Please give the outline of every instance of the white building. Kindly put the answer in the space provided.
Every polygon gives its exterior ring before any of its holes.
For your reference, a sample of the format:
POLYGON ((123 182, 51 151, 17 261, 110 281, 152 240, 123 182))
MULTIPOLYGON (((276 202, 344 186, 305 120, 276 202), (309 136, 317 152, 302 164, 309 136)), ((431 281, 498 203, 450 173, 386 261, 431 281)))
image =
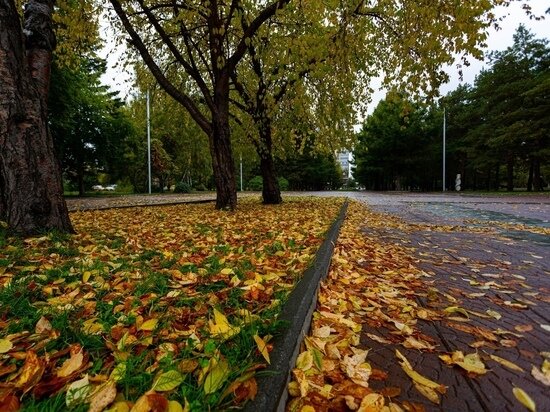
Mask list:
POLYGON ((352 161, 352 153, 346 150, 341 152, 337 153, 337 160, 342 170, 342 176, 345 181, 346 181, 351 178, 352 178, 352 173, 351 166, 350 162, 352 161))

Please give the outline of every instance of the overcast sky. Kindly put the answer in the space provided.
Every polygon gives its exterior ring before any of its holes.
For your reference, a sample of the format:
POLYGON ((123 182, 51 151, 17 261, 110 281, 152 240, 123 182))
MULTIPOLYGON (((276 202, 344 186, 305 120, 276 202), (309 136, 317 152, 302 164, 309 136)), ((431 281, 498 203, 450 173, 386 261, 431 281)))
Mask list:
MULTIPOLYGON (((495 50, 502 50, 512 45, 513 35, 521 22, 538 38, 550 39, 550 15, 546 15, 546 20, 538 21, 529 19, 518 3, 513 3, 509 8, 498 8, 496 12, 497 16, 507 15, 506 19, 500 23, 501 30, 497 31, 491 28, 487 42, 487 52, 495 50)), ((131 86, 127 81, 130 75, 122 73, 120 69, 116 67, 122 53, 116 51, 109 53, 105 50, 101 55, 108 58, 108 72, 102 78, 103 82, 110 85, 112 89, 120 91, 122 95, 127 95, 131 86)), ((484 66, 483 62, 471 59, 471 66, 463 68, 463 82, 472 84, 476 76, 484 66)), ((441 88, 441 93, 445 94, 454 89, 461 83, 456 67, 452 66, 447 68, 450 78, 450 82, 441 88)), ((548 0, 531 0, 529 2, 535 15, 544 15, 545 10, 550 6, 548 0)), ((378 90, 374 95, 369 110, 370 113, 379 101, 385 96, 385 91, 378 90)), ((104 38, 109 38, 109 31, 104 26, 101 31, 104 38)))

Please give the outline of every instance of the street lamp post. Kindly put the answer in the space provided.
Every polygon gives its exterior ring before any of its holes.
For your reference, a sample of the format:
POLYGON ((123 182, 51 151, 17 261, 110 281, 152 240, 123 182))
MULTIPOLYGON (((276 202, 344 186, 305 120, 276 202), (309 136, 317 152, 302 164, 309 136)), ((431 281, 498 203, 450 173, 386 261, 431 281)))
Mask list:
POLYGON ((147 139, 148 173, 148 193, 150 194, 152 193, 151 182, 151 146, 150 123, 150 101, 149 88, 146 95, 146 112, 147 120, 146 118, 147 130, 147 139))
POLYGON ((444 107, 443 116, 443 148, 442 155, 443 159, 442 174, 442 188, 444 193, 446 190, 446 110, 444 107))

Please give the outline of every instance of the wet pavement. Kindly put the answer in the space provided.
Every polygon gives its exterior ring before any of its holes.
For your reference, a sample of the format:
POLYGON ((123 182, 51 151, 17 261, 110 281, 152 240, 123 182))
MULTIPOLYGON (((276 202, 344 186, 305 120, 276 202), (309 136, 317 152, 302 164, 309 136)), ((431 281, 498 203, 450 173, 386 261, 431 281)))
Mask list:
POLYGON ((364 337, 363 342, 366 347, 372 348, 371 361, 374 367, 384 365, 390 374, 385 383, 373 382, 374 389, 393 386, 402 388, 400 399, 422 404, 428 410, 463 411, 517 411, 526 410, 514 397, 511 390, 517 386, 526 391, 536 403, 538 411, 550 411, 550 389, 531 375, 532 366, 540 367, 544 359, 541 353, 550 351, 550 332, 542 326, 550 324, 550 238, 549 234, 550 200, 548 196, 491 198, 423 195, 399 195, 356 193, 353 197, 368 204, 373 210, 398 216, 407 224, 406 229, 376 229, 375 234, 367 225, 363 230, 377 237, 382 243, 397 244, 407 248, 416 260, 416 265, 432 277, 426 284, 427 293, 418 293, 418 305, 442 309, 446 307, 455 306, 471 311, 469 317, 461 320, 419 321, 419 327, 425 335, 433 338, 437 348, 436 353, 424 353, 417 350, 408 350, 406 355, 418 372, 450 387, 439 406, 431 404, 420 395, 395 361, 394 347, 380 344, 364 337), (458 351, 466 353, 479 352, 490 371, 484 376, 472 376, 444 365, 436 355, 458 351), (524 370, 513 370, 491 360, 488 355, 494 355, 512 362, 524 370), (444 225, 449 225, 446 230, 437 230, 444 225), (486 313, 498 314, 498 319, 486 313))

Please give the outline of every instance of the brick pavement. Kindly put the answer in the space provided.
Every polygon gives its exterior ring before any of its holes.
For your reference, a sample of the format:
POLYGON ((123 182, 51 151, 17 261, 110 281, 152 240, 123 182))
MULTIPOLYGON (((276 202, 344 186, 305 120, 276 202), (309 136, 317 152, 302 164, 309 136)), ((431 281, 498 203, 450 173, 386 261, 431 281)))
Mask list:
MULTIPOLYGON (((550 324, 550 246, 546 242, 529 242, 529 232, 512 239, 507 231, 479 233, 460 230, 447 232, 435 231, 426 226, 412 232, 395 229, 372 229, 367 227, 362 229, 382 242, 395 243, 408 247, 417 260, 417 266, 433 276, 426 291, 418 296, 418 303, 423 306, 443 308, 455 305, 486 316, 483 317, 471 314, 466 322, 448 321, 419 321, 419 326, 423 333, 434 339, 437 348, 435 353, 426 353, 393 345, 380 344, 367 337, 366 333, 381 333, 368 325, 363 329, 362 343, 371 349, 369 359, 373 367, 383 367, 388 373, 388 379, 383 382, 372 381, 372 388, 400 387, 402 391, 395 399, 402 402, 406 400, 423 404, 426 410, 463 411, 526 411, 512 395, 513 386, 521 387, 536 401, 538 411, 550 411, 550 389, 531 376, 532 365, 539 367, 544 362, 540 352, 550 351, 550 332, 543 330, 541 324, 550 324), (439 407, 430 403, 418 393, 395 360, 394 352, 398 347, 418 372, 449 387, 439 407), (471 353, 477 350, 490 371, 484 376, 470 376, 459 368, 443 365, 437 354, 456 351, 471 353), (495 342, 458 329, 460 325, 475 326, 487 331, 498 331, 495 342), (523 368, 523 372, 511 370, 489 358, 490 354, 506 359, 523 368), (503 317, 498 320, 485 314, 488 309, 497 312, 503 317), (468 345, 481 340, 488 342, 476 350, 468 345), (519 332, 515 327, 521 328, 529 324, 533 330, 519 332)), ((444 213, 433 214, 420 207, 411 208, 404 204, 376 205, 377 210, 388 211, 414 223, 464 223, 444 213)))

